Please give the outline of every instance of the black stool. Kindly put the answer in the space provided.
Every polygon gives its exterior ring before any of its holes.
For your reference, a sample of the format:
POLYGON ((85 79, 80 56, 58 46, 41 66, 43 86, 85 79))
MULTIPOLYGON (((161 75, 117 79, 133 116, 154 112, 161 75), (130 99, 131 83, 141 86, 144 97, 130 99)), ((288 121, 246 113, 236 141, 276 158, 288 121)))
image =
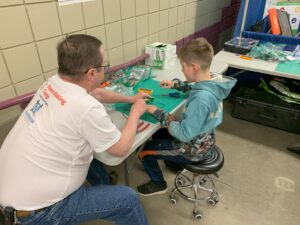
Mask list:
POLYGON ((224 157, 222 152, 219 147, 215 146, 215 148, 211 151, 209 156, 204 160, 199 163, 193 164, 183 164, 182 167, 184 168, 182 172, 177 175, 175 179, 175 187, 172 191, 170 195, 170 202, 174 204, 177 202, 176 193, 181 197, 194 203, 194 208, 193 212, 194 218, 198 219, 202 219, 202 214, 201 210, 198 210, 198 202, 205 200, 211 205, 215 205, 219 200, 218 194, 216 191, 214 183, 211 177, 209 177, 209 174, 213 174, 217 177, 219 176, 215 173, 221 169, 224 163, 224 157))

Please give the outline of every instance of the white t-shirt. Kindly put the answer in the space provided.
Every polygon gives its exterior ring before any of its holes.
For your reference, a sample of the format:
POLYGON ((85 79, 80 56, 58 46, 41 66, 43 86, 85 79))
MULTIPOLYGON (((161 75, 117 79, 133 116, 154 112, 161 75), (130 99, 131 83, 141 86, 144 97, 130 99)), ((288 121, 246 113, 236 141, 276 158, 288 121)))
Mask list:
POLYGON ((120 136, 120 132, 111 121, 103 105, 90 95, 80 86, 64 81, 57 75, 44 83, 39 89, 30 103, 23 112, 19 119, 6 138, 0 150, 0 205, 5 206, 11 206, 19 210, 33 210, 49 206, 63 199, 79 188, 85 180, 93 154, 105 151, 119 140, 120 136))

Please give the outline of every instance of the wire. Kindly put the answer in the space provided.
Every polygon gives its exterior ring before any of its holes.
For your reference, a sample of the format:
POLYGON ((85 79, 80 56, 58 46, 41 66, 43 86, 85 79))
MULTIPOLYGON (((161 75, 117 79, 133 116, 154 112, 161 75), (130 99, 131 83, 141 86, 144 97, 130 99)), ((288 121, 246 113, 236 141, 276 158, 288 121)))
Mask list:
POLYGON ((128 119, 128 115, 126 113, 122 113, 122 114, 124 117, 124 118, 128 119))
POLYGON ((143 121, 139 123, 137 127, 137 133, 143 132, 143 131, 147 129, 150 125, 149 123, 146 123, 143 121), (142 125, 147 124, 144 126, 142 125))

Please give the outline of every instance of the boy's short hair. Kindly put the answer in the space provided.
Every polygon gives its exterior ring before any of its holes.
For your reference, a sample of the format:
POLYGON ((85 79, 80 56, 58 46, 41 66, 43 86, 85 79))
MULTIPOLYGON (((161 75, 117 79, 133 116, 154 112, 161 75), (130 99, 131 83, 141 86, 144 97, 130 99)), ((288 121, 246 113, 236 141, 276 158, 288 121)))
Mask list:
POLYGON ((197 38, 183 45, 181 49, 179 51, 178 56, 180 60, 188 64, 197 63, 199 64, 202 70, 206 70, 209 69, 214 55, 214 51, 212 45, 204 38, 197 38))
POLYGON ((68 76, 72 76, 72 78, 76 80, 80 80, 82 76, 89 68, 102 66, 103 58, 101 55, 99 50, 102 44, 100 40, 92 36, 83 34, 78 34, 76 35, 69 35, 66 39, 59 43, 57 47, 58 59, 58 72, 68 76))

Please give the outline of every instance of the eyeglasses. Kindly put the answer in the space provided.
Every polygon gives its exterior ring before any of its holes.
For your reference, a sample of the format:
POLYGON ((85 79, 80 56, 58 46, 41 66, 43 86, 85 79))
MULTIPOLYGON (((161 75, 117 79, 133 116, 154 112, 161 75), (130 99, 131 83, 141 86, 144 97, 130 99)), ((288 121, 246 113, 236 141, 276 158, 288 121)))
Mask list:
POLYGON ((107 64, 102 66, 98 66, 90 68, 85 71, 86 74, 90 69, 95 68, 95 69, 103 67, 104 69, 105 74, 107 71, 108 73, 109 67, 110 69, 110 64, 109 63, 107 64))

